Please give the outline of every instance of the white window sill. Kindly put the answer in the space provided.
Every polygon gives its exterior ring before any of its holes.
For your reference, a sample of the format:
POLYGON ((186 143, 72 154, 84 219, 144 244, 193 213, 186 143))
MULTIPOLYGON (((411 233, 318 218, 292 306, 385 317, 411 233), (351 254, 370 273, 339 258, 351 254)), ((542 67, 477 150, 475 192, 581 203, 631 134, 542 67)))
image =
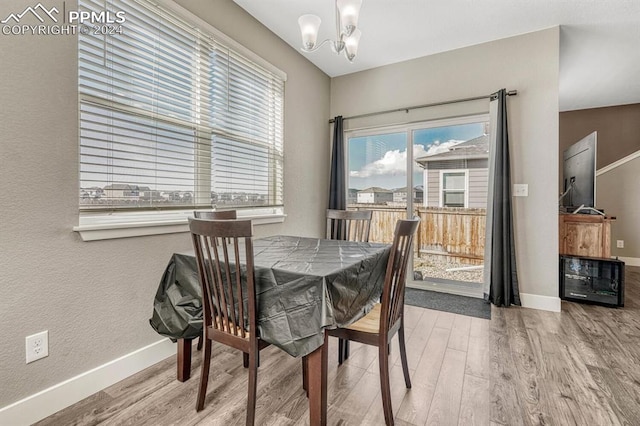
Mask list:
MULTIPOLYGON (((188 217, 193 215, 192 211, 187 212, 174 212, 163 214, 144 214, 84 215, 80 216, 80 225, 73 227, 73 231, 78 232, 83 241, 92 241, 165 234, 189 232, 188 217)), ((284 222, 286 215, 280 211, 276 213, 239 215, 238 219, 251 219, 253 225, 260 225, 284 222)))

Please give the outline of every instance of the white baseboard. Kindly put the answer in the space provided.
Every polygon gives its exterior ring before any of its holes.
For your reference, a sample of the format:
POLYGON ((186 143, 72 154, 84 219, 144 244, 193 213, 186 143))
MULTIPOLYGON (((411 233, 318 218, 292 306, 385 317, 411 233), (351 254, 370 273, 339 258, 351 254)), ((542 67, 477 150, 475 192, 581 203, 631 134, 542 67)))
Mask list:
POLYGON ((534 294, 520 293, 520 297, 522 305, 522 307, 534 309, 541 310, 556 312, 561 312, 561 299, 558 297, 543 296, 534 294))
POLYGON ((640 267, 640 258, 630 257, 618 257, 618 259, 624 262, 625 262, 625 266, 631 266, 640 267))
POLYGON ((171 356, 176 355, 176 345, 167 338, 159 341, 53 386, 12 404, 0 409, 0 425, 15 426, 32 424, 120 381, 171 356))

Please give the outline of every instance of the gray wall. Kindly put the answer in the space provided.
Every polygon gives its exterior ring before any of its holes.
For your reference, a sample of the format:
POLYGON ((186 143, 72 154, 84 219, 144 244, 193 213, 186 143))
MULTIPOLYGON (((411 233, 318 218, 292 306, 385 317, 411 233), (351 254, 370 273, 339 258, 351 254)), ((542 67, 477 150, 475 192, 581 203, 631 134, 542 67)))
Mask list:
POLYGON ((640 261, 640 156, 636 158, 598 176, 596 182, 596 190, 598 207, 603 208, 608 215, 617 217, 616 221, 611 224, 611 256, 619 256, 627 258, 635 258, 636 267, 640 261), (616 240, 624 240, 625 247, 621 249, 616 248, 616 240))
MULTIPOLYGON (((553 28, 546 30, 373 69, 332 79, 331 86, 331 115, 347 116, 389 109, 488 94, 501 88, 518 89, 519 95, 508 99, 513 183, 529 183, 529 197, 514 198, 516 241, 521 292, 536 295, 558 297, 558 270, 557 169, 549 170, 548 164, 558 164, 558 115, 559 29, 553 28)), ((460 104, 443 108, 432 108, 419 114, 433 118, 484 112, 488 110, 487 101, 465 105, 460 104)), ((378 118, 378 122, 392 123, 414 119, 414 115, 400 113, 378 118)), ((365 123, 346 122, 353 127, 379 124, 370 119, 365 123)))
MULTIPOLYGON (((72 229, 78 222, 78 131, 76 38, 72 36, 4 36, 0 37, 1 62, 0 181, 4 184, 0 196, 0 406, 4 406, 157 341, 161 338, 149 327, 153 299, 162 271, 173 252, 191 248, 188 233, 84 243, 72 229), (49 329, 50 357, 25 365, 25 336, 49 329)), ((287 73, 285 105, 285 197, 287 218, 283 224, 256 227, 258 235, 283 233, 318 236, 322 234, 327 197, 329 155, 327 122, 329 110, 330 80, 325 74, 229 0, 180 0, 179 3, 287 73)), ((34 4, 31 0, 0 2, 0 17, 34 4)), ((67 10, 76 9, 75 2, 66 0, 67 10)))
MULTIPOLYGON (((639 150, 640 150, 640 104, 626 105, 561 112, 559 120, 559 126, 560 154, 571 145, 594 131, 598 132, 597 168, 599 169, 639 150)), ((560 172, 562 174, 562 155, 559 156, 560 172)))

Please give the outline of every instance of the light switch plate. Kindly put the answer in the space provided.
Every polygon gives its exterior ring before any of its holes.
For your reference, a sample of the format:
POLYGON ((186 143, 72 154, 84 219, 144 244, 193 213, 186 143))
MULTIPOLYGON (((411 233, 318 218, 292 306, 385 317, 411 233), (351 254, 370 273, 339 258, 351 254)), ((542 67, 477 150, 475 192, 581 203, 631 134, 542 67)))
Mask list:
POLYGON ((513 196, 518 197, 527 197, 528 195, 528 184, 514 184, 513 187, 513 196))

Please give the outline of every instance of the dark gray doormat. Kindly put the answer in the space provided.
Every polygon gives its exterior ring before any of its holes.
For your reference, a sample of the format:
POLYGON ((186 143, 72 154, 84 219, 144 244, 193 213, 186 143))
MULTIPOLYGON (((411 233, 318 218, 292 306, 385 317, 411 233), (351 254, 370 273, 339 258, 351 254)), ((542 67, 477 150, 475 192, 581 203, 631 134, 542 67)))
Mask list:
POLYGON ((486 319, 491 319, 491 308, 490 304, 481 299, 425 290, 410 288, 406 288, 405 293, 405 303, 409 305, 449 312, 486 319))

